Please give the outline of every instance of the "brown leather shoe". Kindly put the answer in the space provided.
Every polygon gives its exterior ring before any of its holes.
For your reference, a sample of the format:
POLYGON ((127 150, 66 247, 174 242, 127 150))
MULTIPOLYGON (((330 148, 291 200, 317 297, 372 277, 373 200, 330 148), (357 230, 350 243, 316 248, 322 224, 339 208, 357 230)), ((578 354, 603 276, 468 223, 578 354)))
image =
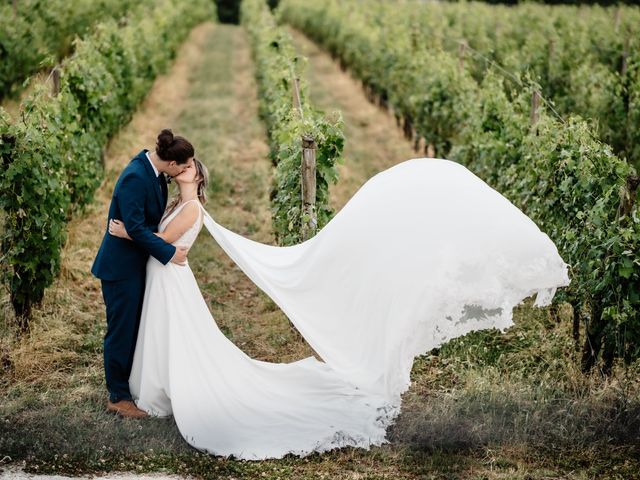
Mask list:
POLYGON ((123 417, 134 418, 142 418, 148 416, 146 412, 138 408, 133 401, 129 400, 123 400, 113 403, 110 401, 107 402, 107 410, 111 412, 115 413, 123 417))

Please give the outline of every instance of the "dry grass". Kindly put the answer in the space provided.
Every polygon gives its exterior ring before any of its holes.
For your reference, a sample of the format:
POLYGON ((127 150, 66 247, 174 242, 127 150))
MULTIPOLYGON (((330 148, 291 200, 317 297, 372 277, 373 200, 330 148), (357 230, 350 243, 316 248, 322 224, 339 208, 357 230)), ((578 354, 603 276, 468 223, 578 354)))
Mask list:
POLYGON ((488 445, 526 446, 531 449, 545 450, 550 445, 568 449, 606 443, 617 446, 640 446, 640 364, 628 368, 618 365, 614 376, 605 379, 597 373, 585 375, 579 370, 579 353, 573 350, 571 316, 566 310, 559 323, 551 319, 548 311, 534 308, 527 302, 515 310, 516 326, 504 334, 493 331, 479 332, 452 341, 431 356, 422 357, 414 366, 412 374, 413 386, 405 396, 403 407, 404 414, 393 428, 393 439, 425 449, 465 449, 488 445))

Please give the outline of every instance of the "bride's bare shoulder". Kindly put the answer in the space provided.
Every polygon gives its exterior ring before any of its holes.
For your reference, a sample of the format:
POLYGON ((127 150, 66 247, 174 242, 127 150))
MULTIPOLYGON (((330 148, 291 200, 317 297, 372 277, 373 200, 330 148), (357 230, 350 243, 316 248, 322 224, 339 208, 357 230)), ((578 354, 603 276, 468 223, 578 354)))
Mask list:
POLYGON ((176 216, 176 217, 181 217, 186 220, 190 220, 195 221, 198 217, 201 209, 200 202, 197 200, 187 201, 183 206, 176 216))
POLYGON ((195 225, 199 218, 200 206, 199 202, 188 202, 181 206, 180 209, 166 226, 166 227, 162 234, 165 241, 172 243, 177 240, 191 228, 195 225))

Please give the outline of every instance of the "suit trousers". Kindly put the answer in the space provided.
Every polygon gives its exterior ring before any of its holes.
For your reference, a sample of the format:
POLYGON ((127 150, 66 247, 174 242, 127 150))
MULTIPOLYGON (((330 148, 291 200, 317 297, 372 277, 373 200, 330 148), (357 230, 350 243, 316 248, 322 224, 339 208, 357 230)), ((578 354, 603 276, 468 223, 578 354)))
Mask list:
POLYGON ((102 287, 104 302, 106 307, 107 329, 104 339, 104 361, 106 385, 109 392, 110 401, 132 400, 128 382, 131 371, 136 344, 145 290, 145 271, 132 273, 127 279, 112 281, 102 280, 102 287))

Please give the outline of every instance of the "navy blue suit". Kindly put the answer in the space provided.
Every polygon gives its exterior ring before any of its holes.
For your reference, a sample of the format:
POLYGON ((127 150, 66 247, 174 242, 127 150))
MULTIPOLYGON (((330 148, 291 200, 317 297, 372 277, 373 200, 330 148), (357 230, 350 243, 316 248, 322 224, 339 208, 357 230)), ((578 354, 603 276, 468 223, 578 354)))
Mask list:
POLYGON ((167 204, 167 186, 163 175, 157 177, 147 157, 145 149, 134 157, 121 174, 114 188, 107 223, 107 229, 91 270, 94 275, 101 279, 107 319, 107 330, 104 340, 104 359, 106 383, 112 402, 131 399, 128 385, 139 326, 145 287, 146 264, 150 254, 163 264, 167 264, 175 253, 176 248, 155 235, 167 204), (122 220, 128 233, 132 240, 118 238, 107 233, 109 219, 122 220))

